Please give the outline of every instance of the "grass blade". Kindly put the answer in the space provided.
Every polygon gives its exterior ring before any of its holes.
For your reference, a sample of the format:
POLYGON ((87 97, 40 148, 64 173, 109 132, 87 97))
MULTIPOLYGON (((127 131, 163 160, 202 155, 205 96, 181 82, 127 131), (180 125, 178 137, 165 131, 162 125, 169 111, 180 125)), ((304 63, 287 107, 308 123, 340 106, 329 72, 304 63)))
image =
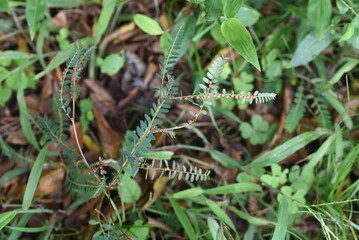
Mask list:
POLYGON ((272 240, 280 240, 285 239, 286 234, 287 230, 288 220, 288 204, 286 196, 285 195, 281 203, 280 204, 279 208, 278 221, 273 235, 272 240))
POLYGON ((18 213, 14 210, 12 211, 11 211, 0 214, 0 230, 4 228, 16 215, 18 213))
POLYGON ((324 134, 324 133, 317 131, 309 131, 311 132, 306 132, 293 138, 293 139, 287 141, 281 145, 277 147, 268 153, 260 157, 253 162, 246 166, 251 168, 258 167, 263 167, 271 164, 272 163, 277 163, 281 161, 285 158, 289 156, 298 150, 302 148, 311 142, 317 139, 324 134))
POLYGON ((262 191, 261 187, 259 185, 252 183, 234 183, 236 184, 231 184, 213 188, 205 190, 204 193, 207 194, 232 194, 241 192, 256 191, 262 191))
POLYGON ((195 233, 195 232, 191 224, 190 225, 190 221, 185 212, 176 201, 170 198, 170 202, 176 214, 176 215, 184 228, 185 231, 190 239, 193 240, 197 239, 195 233))
POLYGON ((97 41, 99 41, 105 32, 107 28, 111 17, 113 13, 116 8, 115 6, 117 2, 116 0, 107 0, 103 1, 103 6, 99 20, 96 26, 95 34, 97 41))
POLYGON ((207 200, 207 204, 208 206, 218 217, 220 219, 225 223, 231 228, 235 231, 236 231, 235 227, 232 221, 225 212, 225 211, 220 208, 216 203, 208 199, 207 200))
POLYGON ((29 117, 29 113, 25 102, 24 91, 22 85, 22 81, 21 77, 18 81, 19 83, 18 85, 19 87, 17 91, 17 98, 19 106, 20 114, 20 122, 22 130, 23 131, 26 138, 32 146, 34 146, 38 151, 40 148, 38 144, 34 133, 31 127, 31 125, 29 117))
POLYGON ((40 177, 42 172, 42 168, 46 158, 46 156, 48 145, 45 145, 41 150, 32 167, 25 191, 22 205, 22 209, 26 211, 27 210, 28 210, 30 206, 34 196, 38 183, 40 177))

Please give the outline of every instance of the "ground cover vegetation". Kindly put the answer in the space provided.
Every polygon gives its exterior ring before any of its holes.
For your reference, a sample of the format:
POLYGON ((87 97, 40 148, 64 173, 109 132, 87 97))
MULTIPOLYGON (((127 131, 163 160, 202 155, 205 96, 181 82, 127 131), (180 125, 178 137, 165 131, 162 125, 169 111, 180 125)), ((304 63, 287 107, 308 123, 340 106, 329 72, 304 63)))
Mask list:
POLYGON ((66 1, 48 0, 0 1, 0 160, 2 167, 0 171, 0 239, 276 239, 357 239, 359 228, 358 207, 359 193, 358 166, 359 147, 358 94, 359 4, 352 0, 267 1, 257 0, 189 0, 185 1, 113 0, 66 1))

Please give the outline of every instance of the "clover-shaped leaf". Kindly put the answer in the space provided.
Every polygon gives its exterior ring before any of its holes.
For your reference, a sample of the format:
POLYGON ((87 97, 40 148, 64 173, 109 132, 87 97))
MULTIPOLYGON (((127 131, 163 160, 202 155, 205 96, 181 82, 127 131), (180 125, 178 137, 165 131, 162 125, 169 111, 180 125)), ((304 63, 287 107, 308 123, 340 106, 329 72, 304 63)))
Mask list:
MULTIPOLYGON (((305 203, 305 190, 301 190, 301 189, 297 191, 293 194, 293 190, 291 187, 287 186, 283 186, 281 189, 281 192, 285 195, 294 200, 295 201, 291 201, 288 205, 288 212, 289 214, 293 214, 297 212, 298 210, 298 203, 306 204, 305 203)), ((284 196, 281 194, 279 194, 278 197, 278 201, 281 202, 282 202, 284 196)))
MULTIPOLYGON (((240 78, 233 78, 234 90, 237 92, 241 92, 241 91, 245 92, 252 91, 254 88, 253 82, 254 80, 254 76, 246 72, 242 72, 240 76, 240 78)), ((243 101, 237 101, 239 109, 243 109, 247 108, 248 104, 248 100, 244 103, 241 102, 243 101)))
POLYGON ((264 121, 261 116, 257 115, 253 115, 251 121, 252 125, 251 125, 247 123, 242 123, 240 127, 240 130, 243 138, 248 139, 254 145, 262 144, 266 142, 269 138, 269 134, 268 133, 269 129, 269 125, 268 122, 264 121))
POLYGON ((286 182, 287 178, 287 174, 289 171, 290 170, 286 169, 282 171, 280 165, 276 164, 271 164, 271 167, 272 175, 265 174, 261 176, 261 180, 271 186, 275 188, 277 188, 280 184, 284 184, 286 182))

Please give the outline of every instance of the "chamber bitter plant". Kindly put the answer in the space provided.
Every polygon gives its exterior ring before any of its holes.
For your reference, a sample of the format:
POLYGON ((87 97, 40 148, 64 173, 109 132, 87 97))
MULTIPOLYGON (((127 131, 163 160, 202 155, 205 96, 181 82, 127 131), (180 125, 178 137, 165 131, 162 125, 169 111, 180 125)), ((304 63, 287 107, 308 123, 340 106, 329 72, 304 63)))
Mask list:
MULTIPOLYGON (((94 48, 83 49, 79 48, 67 62, 60 85, 60 89, 55 98, 53 120, 47 116, 36 116, 34 123, 43 135, 42 142, 55 144, 67 168, 66 185, 69 192, 86 198, 93 198, 109 189, 122 179, 122 175, 125 171, 134 177, 140 168, 146 171, 146 178, 150 173, 152 178, 158 175, 168 174, 169 179, 185 179, 190 181, 205 180, 209 177, 210 171, 205 171, 195 166, 184 166, 175 161, 169 162, 169 159, 163 159, 161 153, 157 154, 158 159, 153 159, 152 142, 157 134, 165 134, 171 137, 175 137, 175 131, 190 125, 198 119, 200 115, 206 114, 205 108, 220 98, 234 98, 243 103, 247 101, 251 103, 264 103, 275 99, 276 93, 242 92, 236 93, 232 91, 228 92, 223 88, 220 92, 217 85, 224 66, 227 62, 227 57, 218 57, 213 62, 197 91, 190 95, 186 96, 179 94, 179 79, 174 77, 173 70, 180 57, 177 51, 181 45, 182 38, 179 30, 166 54, 160 58, 160 72, 158 76, 161 80, 157 102, 150 108, 150 114, 146 114, 134 131, 127 131, 121 152, 121 159, 111 160, 103 160, 91 166, 86 159, 80 147, 78 134, 75 125, 77 100, 81 89, 80 84, 81 73, 94 48), (189 102, 197 107, 197 112, 189 112, 193 117, 189 121, 173 127, 163 127, 163 122, 174 101, 183 102, 189 102), (115 172, 110 179, 105 176, 102 164, 110 162, 115 172), (73 146, 70 145, 70 138, 67 133, 70 124, 73 125, 75 139, 77 144, 73 146), (96 171, 95 165, 100 165, 101 171, 96 171), (148 158, 152 152, 152 158, 148 158)), ((14 155, 9 146, 0 141, 5 155, 14 155)))

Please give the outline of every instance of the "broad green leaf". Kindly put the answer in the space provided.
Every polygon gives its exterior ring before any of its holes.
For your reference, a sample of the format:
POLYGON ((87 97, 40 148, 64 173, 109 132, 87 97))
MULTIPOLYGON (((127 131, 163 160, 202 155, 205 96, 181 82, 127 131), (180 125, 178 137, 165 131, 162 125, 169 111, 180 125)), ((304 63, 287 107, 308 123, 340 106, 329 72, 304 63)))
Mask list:
POLYGON ((14 211, 10 211, 0 214, 0 230, 1 230, 15 217, 17 213, 16 210, 12 210, 14 211))
POLYGON ((255 47, 250 34, 244 26, 238 19, 234 18, 230 18, 223 22, 221 26, 221 31, 223 35, 226 40, 237 52, 257 69, 260 71, 261 70, 258 59, 255 47))
POLYGON ((28 210, 32 202, 42 171, 43 165, 45 163, 48 144, 46 144, 41 150, 34 163, 31 170, 26 187, 26 188, 23 199, 22 206, 22 210, 28 210))
POLYGON ((47 0, 27 0, 26 3, 26 8, 25 12, 27 23, 29 26, 30 35, 32 40, 33 40, 35 34, 39 26, 39 24, 45 13, 45 11, 47 0))
POLYGON ((272 163, 278 163, 298 150, 302 148, 311 142, 317 139, 324 134, 324 133, 317 131, 312 131, 310 132, 306 132, 291 139, 285 142, 281 145, 264 155, 258 158, 247 166, 252 168, 257 167, 262 167, 270 165, 272 163))
POLYGON ((284 196, 284 197, 282 201, 279 206, 278 215, 278 221, 274 231, 274 233, 272 237, 272 240, 284 240, 287 233, 287 228, 289 220, 288 209, 288 202, 287 197, 284 196))
POLYGON ((207 15, 206 13, 206 18, 208 21, 212 21, 217 19, 218 18, 222 15, 223 8, 223 4, 221 0, 205 0, 205 2, 204 4, 206 9, 207 15))
POLYGON ((355 59, 350 59, 341 67, 337 70, 329 82, 329 84, 334 84, 338 82, 344 74, 345 73, 350 71, 359 64, 359 60, 355 59))
POLYGON ((139 28, 148 34, 153 35, 159 35, 163 33, 164 32, 158 23, 158 22, 151 18, 145 15, 140 14, 136 14, 135 16, 134 14, 134 21, 139 28))
POLYGON ((338 9, 340 14, 344 14, 348 11, 348 7, 343 3, 345 1, 341 0, 336 0, 336 5, 338 9))
POLYGON ((128 174, 125 174, 122 181, 118 184, 118 191, 120 196, 126 204, 127 203, 133 203, 137 201, 140 198, 141 194, 141 189, 137 182, 128 174))
POLYGON ((144 153, 143 156, 144 158, 151 159, 165 160, 169 160, 173 158, 172 157, 174 153, 170 151, 154 151, 152 152, 144 153))
POLYGON ((144 240, 148 239, 148 234, 149 236, 150 229, 147 224, 147 226, 144 226, 143 224, 143 220, 136 220, 132 226, 130 227, 129 232, 130 236, 133 236, 134 238, 135 239, 144 240))
POLYGON ((226 40, 224 38, 220 28, 220 25, 217 24, 213 27, 212 27, 210 31, 211 35, 214 39, 215 40, 222 45, 225 45, 226 44, 226 40))
POLYGON ((327 31, 326 35, 321 38, 319 38, 316 34, 312 33, 308 34, 299 44, 297 48, 291 61, 291 67, 295 67, 309 63, 311 61, 330 45, 332 41, 332 37, 330 33, 328 32, 327 31))
POLYGON ((201 195, 204 191, 203 189, 199 188, 193 188, 185 190, 175 193, 173 196, 176 200, 177 199, 185 198, 194 197, 201 195))
POLYGON ((10 10, 8 2, 8 0, 0 0, 0 9, 6 10, 5 11, 9 14, 10 14, 10 10))
POLYGON ((353 123, 352 119, 349 115, 347 110, 345 109, 343 105, 338 99, 334 97, 328 92, 322 94, 329 103, 340 115, 342 117, 345 124, 349 129, 352 129, 353 125, 353 123))
POLYGON ((237 183, 233 184, 230 184, 214 188, 204 190, 204 194, 232 194, 241 192, 256 191, 262 191, 261 187, 259 185, 252 183, 237 183))
POLYGON ((112 15, 116 8, 115 5, 116 7, 117 0, 104 0, 102 9, 98 22, 96 26, 95 35, 97 41, 99 41, 105 32, 107 28, 112 15))
POLYGON ((182 225, 189 238, 189 239, 193 240, 198 239, 195 237, 196 235, 192 225, 191 224, 189 219, 185 212, 177 202, 173 199, 169 198, 171 204, 178 219, 182 225))
POLYGON ((74 53, 79 46, 86 48, 87 47, 92 43, 93 43, 93 38, 84 38, 80 40, 79 39, 79 43, 77 42, 73 43, 64 49, 57 53, 50 63, 47 66, 43 71, 37 74, 34 78, 36 80, 40 79, 42 77, 60 65, 68 60, 74 53))
POLYGON ((260 16, 260 13, 256 10, 246 5, 243 5, 234 17, 238 19, 245 27, 248 27, 254 25, 258 20, 260 16))
POLYGON ((106 73, 111 76, 115 74, 124 66, 125 60, 125 56, 123 55, 115 54, 111 54, 104 59, 101 64, 101 73, 106 73))
POLYGON ((21 76, 18 80, 17 100, 18 102, 20 113, 20 120, 21 128, 26 138, 32 146, 33 146, 38 150, 40 149, 33 130, 32 129, 28 111, 25 100, 23 86, 22 88, 23 82, 21 76))
POLYGON ((12 93, 10 88, 5 86, 3 88, 0 84, 0 107, 4 106, 7 101, 11 98, 11 93, 12 93))
POLYGON ((224 2, 224 6, 223 10, 224 14, 227 18, 231 18, 235 16, 237 14, 243 3, 243 0, 225 0, 224 2))
POLYGON ((231 228, 235 231, 236 231, 236 229, 232 221, 225 212, 225 211, 220 208, 216 203, 211 200, 207 199, 206 201, 208 206, 212 211, 214 214, 218 216, 218 218, 228 225, 231 228))
POLYGON ((329 0, 309 0, 308 5, 308 19, 313 28, 320 40, 323 36, 324 36, 327 30, 330 23, 332 11, 331 1, 329 0))

